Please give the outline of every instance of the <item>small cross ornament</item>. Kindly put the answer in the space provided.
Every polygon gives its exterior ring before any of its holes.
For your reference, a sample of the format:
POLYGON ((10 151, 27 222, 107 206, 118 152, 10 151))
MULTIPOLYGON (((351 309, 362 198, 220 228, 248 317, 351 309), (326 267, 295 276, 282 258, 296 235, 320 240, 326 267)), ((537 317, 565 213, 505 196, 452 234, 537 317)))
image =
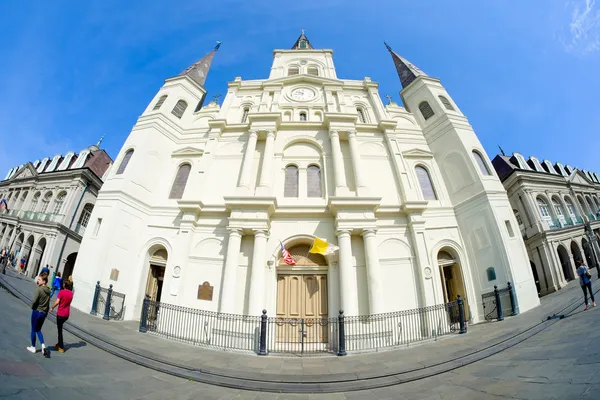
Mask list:
POLYGON ((221 95, 217 93, 217 95, 216 93, 213 97, 213 102, 215 102, 215 104, 220 96, 221 98, 221 95))
POLYGON ((389 95, 384 96, 388 99, 388 104, 391 104, 392 102, 392 97, 393 96, 389 95))

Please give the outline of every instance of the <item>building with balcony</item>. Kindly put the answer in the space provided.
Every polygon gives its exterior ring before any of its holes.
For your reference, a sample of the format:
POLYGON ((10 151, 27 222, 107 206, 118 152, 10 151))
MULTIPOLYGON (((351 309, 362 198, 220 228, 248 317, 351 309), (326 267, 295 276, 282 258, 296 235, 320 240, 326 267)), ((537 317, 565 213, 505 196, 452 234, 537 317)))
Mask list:
POLYGON ((524 238, 538 292, 542 295, 558 290, 569 281, 577 278, 575 261, 583 259, 591 268, 597 265, 600 253, 598 242, 600 235, 600 178, 597 173, 579 169, 559 163, 554 164, 547 160, 540 161, 535 157, 526 158, 518 152, 510 156, 498 155, 493 159, 492 163, 508 194, 522 237, 524 238))
POLYGON ((33 278, 44 265, 53 266, 52 271, 61 271, 65 277, 72 274, 82 237, 88 224, 99 191, 102 185, 104 176, 112 164, 112 160, 108 154, 99 148, 101 141, 76 154, 72 152, 24 164, 10 169, 4 180, 0 181, 0 199, 7 199, 8 209, 0 213, 0 248, 8 247, 10 252, 26 259, 24 272, 33 278))

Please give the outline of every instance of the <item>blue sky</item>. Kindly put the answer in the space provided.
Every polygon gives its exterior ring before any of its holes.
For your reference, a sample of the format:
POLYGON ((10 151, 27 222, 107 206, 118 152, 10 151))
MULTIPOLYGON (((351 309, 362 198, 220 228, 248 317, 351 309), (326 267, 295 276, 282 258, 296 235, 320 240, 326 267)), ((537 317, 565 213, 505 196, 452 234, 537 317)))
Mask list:
POLYGON ((175 2, 101 1, 34 1, 0 3, 0 129, 3 139, 0 145, 0 180, 10 167, 61 152, 78 151, 106 135, 103 146, 114 159, 139 115, 167 77, 175 75, 212 49, 217 40, 223 41, 207 80, 208 97, 226 92, 226 83, 238 75, 245 79, 267 78, 274 48, 290 48, 303 28, 315 48, 332 48, 339 78, 360 79, 367 76, 380 83, 380 96, 391 94, 397 102, 401 87, 384 41, 431 76, 438 77, 471 123, 491 158, 497 154, 499 143, 507 153, 515 151, 600 172, 600 101, 600 0, 466 0, 460 1, 432 0, 427 2, 331 0, 276 1, 217 1, 179 0, 175 2))

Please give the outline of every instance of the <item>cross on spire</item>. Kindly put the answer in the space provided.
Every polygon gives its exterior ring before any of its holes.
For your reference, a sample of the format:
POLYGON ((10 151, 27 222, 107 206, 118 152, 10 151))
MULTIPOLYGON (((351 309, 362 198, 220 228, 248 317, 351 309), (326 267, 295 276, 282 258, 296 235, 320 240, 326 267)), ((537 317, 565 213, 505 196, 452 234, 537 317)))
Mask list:
POLYGON ((218 93, 213 96, 213 101, 211 102, 217 103, 219 97, 220 97, 222 96, 218 93))
POLYGON ((384 96, 388 99, 388 104, 391 104, 392 102, 392 96, 388 94, 389 95, 384 96))
POLYGON ((188 76, 198 84, 201 86, 204 86, 206 79, 208 73, 214 56, 217 51, 221 45, 222 41, 217 41, 217 43, 213 50, 198 61, 189 67, 178 76, 188 76))

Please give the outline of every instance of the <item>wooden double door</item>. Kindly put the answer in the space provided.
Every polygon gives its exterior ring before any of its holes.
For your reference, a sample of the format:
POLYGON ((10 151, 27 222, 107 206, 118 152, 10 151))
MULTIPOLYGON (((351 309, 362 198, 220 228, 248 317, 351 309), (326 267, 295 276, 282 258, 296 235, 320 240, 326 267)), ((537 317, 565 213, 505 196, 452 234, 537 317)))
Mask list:
POLYGON ((328 290, 326 274, 279 274, 277 284, 277 307, 276 311, 277 317, 277 342, 300 342, 303 338, 305 342, 319 343, 328 342, 328 290))

